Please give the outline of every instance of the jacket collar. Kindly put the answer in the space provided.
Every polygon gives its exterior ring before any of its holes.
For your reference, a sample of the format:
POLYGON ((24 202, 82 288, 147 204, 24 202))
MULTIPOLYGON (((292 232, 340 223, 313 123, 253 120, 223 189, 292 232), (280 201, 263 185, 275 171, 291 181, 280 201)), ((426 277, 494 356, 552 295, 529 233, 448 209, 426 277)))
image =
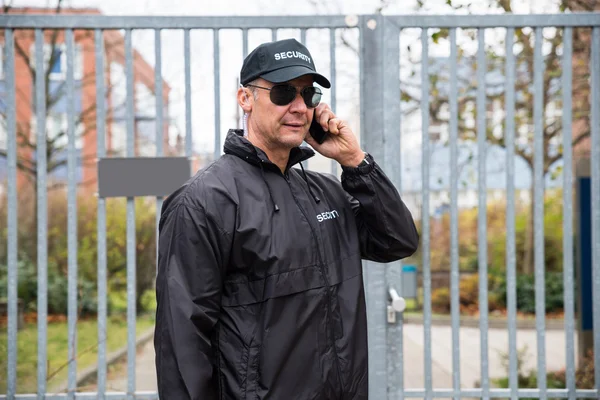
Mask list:
MULTIPOLYGON (((252 164, 257 165, 265 164, 272 168, 280 169, 269 160, 265 152, 251 143, 248 139, 243 136, 243 130, 239 129, 230 129, 225 140, 224 149, 225 154, 229 154, 234 155, 252 164)), ((291 149, 289 159, 285 171, 286 172, 293 166, 301 162, 310 158, 315 154, 313 150, 307 147, 296 147, 291 149)))

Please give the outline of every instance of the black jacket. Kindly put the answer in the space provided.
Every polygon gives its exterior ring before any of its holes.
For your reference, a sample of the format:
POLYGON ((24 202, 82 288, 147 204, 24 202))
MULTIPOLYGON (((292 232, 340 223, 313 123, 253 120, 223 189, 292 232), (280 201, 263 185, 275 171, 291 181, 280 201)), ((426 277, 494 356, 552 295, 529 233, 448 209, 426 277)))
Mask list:
POLYGON ((290 167, 314 155, 309 148, 294 148, 285 174, 237 131, 230 131, 225 144, 225 155, 199 172, 164 202, 160 223, 155 344, 159 395, 165 400, 260 399, 290 400, 333 399, 368 399, 367 323, 361 259, 389 262, 414 254, 418 245, 418 235, 411 215, 393 185, 369 155, 370 164, 357 168, 344 168, 341 183, 333 176, 290 167))

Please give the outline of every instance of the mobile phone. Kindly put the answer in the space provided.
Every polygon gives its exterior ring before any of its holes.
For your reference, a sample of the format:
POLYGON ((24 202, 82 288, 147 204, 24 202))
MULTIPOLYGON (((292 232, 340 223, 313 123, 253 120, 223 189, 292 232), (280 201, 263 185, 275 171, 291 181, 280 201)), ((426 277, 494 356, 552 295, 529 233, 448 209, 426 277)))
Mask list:
POLYGON ((329 134, 329 132, 326 132, 318 122, 316 116, 316 114, 313 114, 313 117, 311 125, 309 129, 309 132, 312 137, 318 144, 322 144, 325 141, 329 134))

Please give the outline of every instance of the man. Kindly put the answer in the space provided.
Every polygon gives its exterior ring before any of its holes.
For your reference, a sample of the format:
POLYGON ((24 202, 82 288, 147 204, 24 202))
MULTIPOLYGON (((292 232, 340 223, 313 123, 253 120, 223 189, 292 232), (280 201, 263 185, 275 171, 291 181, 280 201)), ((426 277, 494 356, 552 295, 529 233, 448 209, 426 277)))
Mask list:
POLYGON ((240 73, 242 87, 238 91, 237 100, 247 117, 247 131, 230 130, 223 149, 226 154, 201 171, 165 201, 161 214, 155 343, 159 394, 161 399, 277 399, 367 399, 368 388, 366 311, 362 277, 361 258, 387 263, 415 253, 419 238, 412 217, 394 187, 371 156, 363 152, 348 124, 336 117, 328 106, 320 103, 320 91, 313 82, 329 89, 329 80, 317 73, 309 50, 294 39, 262 44, 246 57, 240 73), (321 155, 338 161, 343 169, 342 184, 333 176, 292 168, 315 154, 308 147, 300 147, 304 139, 321 155), (314 141, 308 132, 313 116, 330 135, 321 145, 314 141))

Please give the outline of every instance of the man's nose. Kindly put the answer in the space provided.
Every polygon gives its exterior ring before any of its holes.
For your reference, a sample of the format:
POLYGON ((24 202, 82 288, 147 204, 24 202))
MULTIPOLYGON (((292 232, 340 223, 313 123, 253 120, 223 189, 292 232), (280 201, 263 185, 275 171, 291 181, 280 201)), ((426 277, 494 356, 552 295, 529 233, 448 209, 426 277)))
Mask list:
POLYGON ((307 107, 301 94, 297 92, 296 96, 290 105, 290 111, 293 112, 300 112, 298 113, 306 112, 307 108, 307 107))

